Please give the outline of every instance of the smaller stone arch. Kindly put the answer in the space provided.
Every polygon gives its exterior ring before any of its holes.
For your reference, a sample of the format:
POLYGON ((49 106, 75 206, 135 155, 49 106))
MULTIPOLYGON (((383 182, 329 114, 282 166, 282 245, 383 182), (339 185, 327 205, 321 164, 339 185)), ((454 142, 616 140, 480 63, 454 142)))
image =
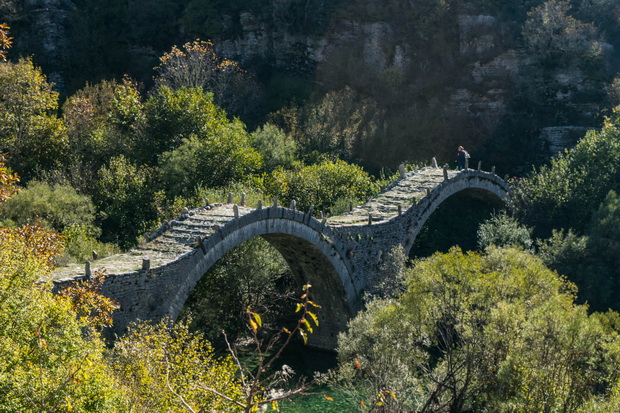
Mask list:
POLYGON ((409 209, 404 215, 404 223, 407 229, 406 233, 407 237, 403 244, 405 247, 407 254, 410 254, 415 240, 425 224, 436 209, 449 198, 459 193, 467 192, 474 196, 487 199, 491 203, 506 205, 506 202, 510 195, 510 189, 505 181, 493 173, 475 170, 462 170, 451 178, 444 181, 438 185, 425 197, 416 205, 409 209))

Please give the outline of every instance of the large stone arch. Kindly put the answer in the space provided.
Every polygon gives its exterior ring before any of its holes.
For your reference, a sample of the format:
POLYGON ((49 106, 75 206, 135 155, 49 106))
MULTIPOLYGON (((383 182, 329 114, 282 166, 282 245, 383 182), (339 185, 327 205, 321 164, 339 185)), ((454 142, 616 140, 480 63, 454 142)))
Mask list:
POLYGON ((358 296, 351 278, 350 267, 337 248, 331 241, 331 230, 307 214, 284 208, 275 207, 256 210, 231 222, 203 241, 203 246, 186 259, 191 262, 185 264, 187 269, 168 302, 161 302, 167 309, 165 315, 175 320, 178 316, 192 290, 203 275, 221 258, 234 248, 247 240, 261 236, 274 246, 282 255, 289 265, 298 284, 310 283, 313 300, 322 306, 317 311, 320 322, 320 326, 311 337, 310 344, 322 348, 335 348, 336 333, 344 329, 348 320, 356 310, 358 305, 358 296))
MULTIPOLYGON (((253 210, 228 203, 197 208, 162 226, 151 240, 135 250, 100 260, 97 265, 105 268, 107 264, 114 270, 105 276, 102 293, 120 303, 120 309, 113 313, 114 322, 113 333, 122 335, 130 322, 140 320, 158 321, 166 317, 175 320, 199 279, 226 253, 243 242, 259 236, 271 243, 285 258, 298 282, 312 284, 313 300, 323 306, 318 312, 321 326, 311 337, 311 344, 324 349, 335 349, 337 333, 344 330, 347 322, 361 307, 361 296, 366 290, 371 292, 379 277, 387 276, 380 272, 389 251, 397 245, 403 245, 408 255, 416 238, 433 212, 450 197, 458 193, 466 193, 495 202, 504 202, 509 195, 508 185, 493 173, 469 170, 456 173, 432 167, 421 174, 411 173, 398 180, 406 185, 389 187, 385 192, 394 195, 390 199, 398 199, 398 207, 386 197, 381 205, 369 202, 366 209, 351 212, 347 219, 332 218, 321 222, 312 217, 312 211, 304 213, 288 208, 272 207, 253 210), (152 253, 161 253, 161 257, 153 268, 146 262, 152 253), (382 218, 376 221, 371 214, 380 209, 382 218), (413 198, 418 200, 404 210, 403 205, 413 198)), ((55 281, 56 290, 80 278, 88 277, 88 271, 81 270, 71 277, 55 281)))

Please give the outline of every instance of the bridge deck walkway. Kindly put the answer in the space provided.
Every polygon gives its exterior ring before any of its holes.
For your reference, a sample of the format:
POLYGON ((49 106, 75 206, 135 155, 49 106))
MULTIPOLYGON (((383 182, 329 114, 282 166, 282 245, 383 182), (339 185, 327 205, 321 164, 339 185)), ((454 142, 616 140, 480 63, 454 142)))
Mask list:
MULTIPOLYGON (((196 247, 196 237, 204 238, 216 231, 217 227, 221 227, 234 218, 233 204, 214 204, 208 207, 202 207, 194 210, 173 220, 156 232, 160 232, 156 237, 127 252, 110 256, 93 262, 92 267, 93 271, 104 268, 108 274, 115 274, 129 272, 142 269, 142 259, 149 259, 151 269, 176 260, 179 256, 192 250, 196 247)), ((59 279, 71 277, 85 273, 85 264, 73 264, 54 271, 52 279, 59 279)), ((239 216, 244 215, 254 210, 250 207, 238 206, 239 216)))
MULTIPOLYGON (((149 241, 128 252, 108 257, 92 262, 92 272, 104 268, 108 274, 117 274, 141 270, 143 259, 150 259, 150 268, 154 268, 176 260, 180 256, 192 250, 197 246, 196 237, 206 238, 234 218, 233 204, 212 204, 212 205, 195 209, 163 226, 152 234, 149 241)), ((367 224, 369 214, 374 222, 386 221, 396 216, 400 204, 402 213, 419 201, 444 180, 442 168, 424 167, 426 168, 407 173, 405 177, 393 183, 385 190, 364 204, 343 215, 327 218, 327 224, 332 227, 341 227, 367 224)), ((52 279, 62 279, 85 274, 85 264, 75 264, 55 270, 52 279)), ((250 207, 238 206, 239 216, 244 215, 252 211, 250 207)), ((449 178, 455 177, 457 171, 448 171, 449 178)))
MULTIPOLYGON (((386 221, 398 215, 398 206, 401 206, 402 213, 419 201, 427 195, 427 190, 432 190, 444 180, 443 169, 430 167, 426 167, 422 169, 407 173, 405 177, 395 182, 384 191, 364 204, 356 207, 350 212, 340 216, 332 217, 327 219, 327 223, 333 227, 339 227, 351 225, 360 225, 367 224, 369 215, 371 216, 373 222, 386 221)), ((458 172, 456 171, 448 171, 448 177, 452 179, 458 172)))

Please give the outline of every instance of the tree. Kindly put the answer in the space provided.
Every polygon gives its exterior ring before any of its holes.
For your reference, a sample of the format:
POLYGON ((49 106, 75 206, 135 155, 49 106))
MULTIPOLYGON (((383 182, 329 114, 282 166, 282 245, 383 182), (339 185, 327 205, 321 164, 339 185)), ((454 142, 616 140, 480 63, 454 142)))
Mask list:
POLYGON ((0 411, 70 411, 81 412, 104 411, 128 411, 129 407, 122 388, 114 379, 110 370, 103 360, 104 345, 96 335, 83 335, 84 331, 90 327, 88 319, 78 317, 69 300, 51 293, 49 284, 38 282, 51 271, 53 259, 60 249, 59 236, 36 226, 27 226, 16 230, 0 227, 0 355, 0 411))
MULTIPOLYGON (((262 168, 262 157, 251 145, 249 136, 242 122, 237 119, 231 121, 226 118, 225 112, 213 104, 212 97, 199 89, 182 89, 175 92, 163 86, 158 98, 163 100, 162 104, 157 106, 157 113, 149 124, 149 128, 161 125, 155 139, 156 143, 160 148, 169 148, 168 152, 163 153, 160 158, 163 179, 170 194, 176 195, 189 193, 199 186, 215 187, 245 179, 262 168)), ((146 107, 152 108, 150 100, 146 107)))
POLYGON ((184 10, 181 21, 191 36, 206 38, 214 38, 220 33, 222 24, 222 19, 217 13, 216 6, 216 2, 212 0, 190 0, 184 10))
POLYGON ((620 288, 619 256, 620 252, 620 199, 616 192, 611 190, 599 207, 593 214, 591 221, 583 236, 578 236, 572 231, 554 231, 551 237, 540 243, 539 254, 549 267, 565 275, 579 287, 579 301, 588 303, 592 309, 599 311, 606 311, 607 309, 620 310, 616 297, 620 288))
POLYGON ((305 126, 300 140, 302 146, 307 153, 315 150, 348 160, 371 157, 371 153, 375 148, 382 130, 383 113, 374 100, 364 97, 350 88, 347 87, 339 91, 327 93, 317 104, 308 106, 305 111, 305 126))
POLYGON ((239 349, 226 340, 231 357, 217 357, 209 342, 199 333, 191 333, 187 323, 173 323, 165 319, 154 325, 143 322, 130 326, 128 333, 119 339, 112 352, 110 361, 118 377, 131 391, 130 396, 134 407, 151 411, 191 412, 206 411, 243 411, 248 413, 257 411, 261 406, 270 405, 277 411, 279 401, 301 393, 308 389, 314 381, 307 383, 303 380, 292 388, 274 393, 276 385, 280 386, 289 382, 291 371, 284 366, 281 370, 273 371, 274 364, 281 356, 283 351, 298 334, 305 342, 319 321, 311 310, 320 306, 310 300, 310 286, 306 284, 303 288, 304 293, 296 306, 297 318, 290 330, 286 328, 275 334, 264 336, 261 331, 263 327, 262 317, 248 307, 245 311, 245 317, 254 349, 249 361, 239 359, 239 349))
POLYGON ((298 334, 306 345, 309 336, 319 324, 318 318, 312 310, 321 306, 310 300, 310 293, 311 285, 307 284, 302 287, 303 293, 296 305, 297 318, 289 329, 285 327, 280 331, 274 334, 265 336, 260 333, 263 326, 262 317, 248 307, 246 311, 247 322, 251 335, 251 340, 254 347, 254 360, 249 363, 241 361, 238 349, 226 341, 228 349, 239 369, 242 394, 240 398, 235 399, 221 393, 216 389, 203 385, 198 387, 202 389, 232 403, 247 413, 254 412, 269 405, 274 411, 279 411, 278 402, 298 394, 302 394, 318 381, 318 377, 308 382, 302 377, 298 383, 291 388, 281 389, 274 386, 288 385, 295 371, 284 364, 281 369, 273 372, 274 363, 281 357, 284 351, 298 334))
POLYGON ((103 81, 94 85, 88 85, 69 97, 63 106, 63 113, 71 149, 71 163, 65 167, 73 184, 85 191, 91 191, 98 170, 113 156, 123 155, 129 159, 140 158, 141 148, 137 143, 138 135, 144 123, 143 103, 136 83, 125 76, 122 81, 103 81))
POLYGON ((586 24, 581 22, 568 14, 571 8, 568 1, 550 0, 537 7, 533 8, 528 14, 528 18, 524 25, 523 33, 526 43, 533 53, 547 65, 560 64, 576 59, 601 59, 603 54, 602 44, 597 37, 597 33, 593 24, 586 24))
POLYGON ((146 100, 145 109, 146 124, 138 144, 142 161, 152 165, 156 163, 159 155, 164 152, 176 150, 184 141, 194 135, 211 135, 221 133, 228 128, 228 124, 232 123, 238 129, 242 124, 238 121, 229 121, 224 111, 215 105, 212 94, 206 92, 199 88, 183 88, 174 90, 166 86, 161 86, 146 100))
POLYGON ((241 397, 240 383, 236 377, 237 369, 230 357, 218 357, 209 343, 199 334, 190 332, 187 325, 182 323, 172 324, 168 319, 154 325, 144 322, 130 326, 129 331, 117 341, 110 355, 110 363, 120 381, 125 384, 130 391, 133 406, 141 411, 160 411, 173 412, 204 411, 234 411, 234 405, 229 401, 202 390, 199 386, 208 386, 224 396, 231 398, 241 397))
POLYGON ((589 316, 586 307, 573 304, 573 286, 545 267, 540 259, 515 248, 489 248, 484 255, 473 253, 464 254, 456 248, 445 254, 437 254, 416 264, 407 277, 408 290, 398 299, 374 301, 349 324, 349 330, 339 336, 339 359, 343 370, 340 376, 355 400, 376 411, 396 411, 411 410, 427 412, 506 411, 578 412, 587 404, 611 398, 620 373, 617 362, 620 342, 617 330, 606 328, 597 316, 589 316))
POLYGON ((287 170, 279 168, 263 178, 262 183, 266 193, 278 198, 282 202, 290 203, 294 198, 299 209, 307 209, 313 204, 317 210, 326 211, 334 206, 338 200, 356 201, 364 199, 378 192, 379 186, 377 182, 359 166, 340 160, 326 161, 316 164, 307 166, 300 164, 295 165, 293 169, 287 170))
POLYGON ((512 199, 519 219, 527 225, 533 226, 536 236, 547 237, 553 228, 571 228, 578 233, 584 232, 594 211, 596 210, 610 190, 620 191, 620 166, 617 161, 620 156, 620 108, 616 108, 611 116, 606 119, 601 131, 591 131, 573 148, 552 159, 550 164, 532 172, 529 176, 516 182, 514 186, 512 199))
POLYGON ((288 169, 296 159, 297 151, 297 146, 292 137, 287 135, 282 129, 270 123, 267 123, 253 132, 250 137, 253 146, 263 157, 265 170, 269 172, 280 166, 288 169))
POLYGON ((56 117, 56 111, 58 107, 58 93, 54 92, 39 68, 36 68, 30 59, 20 59, 15 63, 9 62, 0 64, 0 129, 0 152, 9 152, 15 169, 22 177, 30 178, 39 170, 49 170, 59 166, 68 149, 66 131, 62 120, 56 117))
POLYGON ((156 86, 167 86, 174 90, 182 88, 198 88, 204 91, 213 93, 215 104, 223 108, 233 116, 239 116, 244 119, 254 114, 262 105, 263 93, 253 76, 240 68, 238 64, 217 54, 213 42, 196 40, 184 44, 181 49, 174 45, 171 51, 163 55, 160 59, 160 64, 156 69, 158 74, 155 80, 156 86))
POLYGON ((533 247, 533 242, 531 238, 532 230, 520 224, 515 218, 510 216, 505 212, 501 212, 492 216, 492 217, 481 224, 477 232, 479 248, 484 249, 493 245, 497 247, 519 246, 525 249, 529 249, 533 247))
POLYGON ((205 136, 191 135, 178 149, 162 154, 162 170, 163 178, 170 194, 176 195, 183 194, 189 194, 199 186, 214 187, 223 186, 236 181, 244 180, 261 169, 262 165, 262 160, 259 153, 250 146, 248 136, 240 123, 231 123, 229 130, 220 130, 220 134, 205 136))
POLYGON ((98 179, 93 200, 100 214, 99 225, 103 231, 102 240, 116 243, 123 248, 128 248, 135 245, 136 237, 143 234, 158 218, 156 199, 158 172, 152 168, 146 166, 136 167, 122 155, 111 159, 108 165, 101 168, 98 173, 98 179))

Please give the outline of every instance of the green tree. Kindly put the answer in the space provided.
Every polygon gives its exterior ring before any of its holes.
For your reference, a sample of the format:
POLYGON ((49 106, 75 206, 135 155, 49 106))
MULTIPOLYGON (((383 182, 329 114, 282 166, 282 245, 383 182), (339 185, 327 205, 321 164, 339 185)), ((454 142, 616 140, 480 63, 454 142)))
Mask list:
POLYGON ((535 234, 540 237, 549 236, 551 229, 570 228, 579 233, 584 233, 592 215, 610 190, 620 191, 620 166, 617 161, 620 157, 620 108, 616 108, 612 116, 606 119, 601 131, 591 131, 573 148, 552 159, 549 166, 544 166, 527 177, 516 182, 514 186, 512 199, 519 219, 527 225, 535 227, 535 234))
POLYGON ((63 113, 71 149, 71 164, 65 166, 71 181, 83 190, 90 191, 96 178, 96 172, 113 156, 123 155, 133 160, 141 149, 137 144, 138 133, 142 127, 144 118, 143 109, 143 102, 135 82, 126 77, 121 82, 111 81, 103 81, 95 85, 88 85, 68 98, 63 107, 63 113))
POLYGON ((382 131, 383 112, 372 98, 367 98, 347 87, 339 91, 327 93, 317 104, 309 105, 304 111, 304 126, 302 135, 298 138, 306 153, 315 150, 348 160, 365 157, 373 150, 377 149, 375 145, 382 131))
POLYGON ((317 164, 305 166, 298 164, 289 170, 279 168, 263 178, 262 183, 266 193, 278 198, 281 202, 286 203, 296 200, 298 208, 306 209, 313 205, 318 210, 326 211, 333 207, 338 200, 344 199, 350 201, 366 200, 366 198, 377 193, 379 189, 379 184, 359 166, 340 160, 334 161, 325 161, 317 164))
POLYGON ((493 245, 497 247, 519 246, 525 249, 530 249, 534 246, 531 238, 532 230, 520 224, 515 218, 510 216, 505 212, 501 212, 496 214, 481 224, 477 232, 479 248, 484 249, 493 245))
POLYGON ((515 183, 512 198, 518 218, 527 225, 532 225, 537 236, 546 239, 540 243, 540 253, 550 267, 565 275, 579 286, 579 299, 583 302, 587 301, 593 309, 602 310, 609 308, 618 309, 614 295, 618 287, 618 274, 612 252, 616 234, 614 196, 620 189, 620 171, 617 160, 620 155, 620 113, 617 107, 606 120, 601 131, 591 131, 573 148, 554 158, 549 166, 545 166, 515 183), (601 220, 608 224, 599 224, 601 220))
POLYGON ((250 146, 248 136, 240 123, 232 123, 229 128, 219 131, 222 135, 201 136, 193 135, 186 139, 180 147, 162 155, 162 175, 169 193, 174 195, 190 193, 199 186, 216 187, 242 180, 259 171, 262 166, 262 160, 260 154, 250 146))
POLYGON ((220 32, 222 28, 222 22, 221 17, 217 14, 216 1, 212 0, 190 0, 183 11, 181 21, 190 35, 199 38, 215 38, 220 32))
POLYGON ((253 132, 250 137, 253 146, 263 157, 265 170, 269 172, 280 166, 288 169, 296 159, 297 151, 297 146, 292 137, 287 135, 283 130, 270 123, 267 123, 253 132))
POLYGON ((469 411, 577 412, 589 403, 611 399, 620 373, 618 358, 620 343, 617 330, 604 328, 598 316, 589 316, 586 307, 573 304, 573 286, 545 267, 541 260, 526 252, 512 248, 489 248, 484 255, 473 253, 464 254, 458 249, 420 261, 407 274, 407 292, 397 299, 376 301, 349 323, 349 330, 339 337, 339 357, 342 368, 341 378, 346 384, 353 400, 364 403, 369 410, 388 411, 462 412, 469 411))
MULTIPOLYGON (((193 135, 206 136, 217 134, 228 128, 230 122, 227 118, 225 112, 214 104, 213 95, 198 88, 182 88, 174 90, 166 86, 161 86, 145 101, 145 110, 146 124, 140 138, 139 145, 142 161, 152 165, 156 163, 159 155, 165 152, 174 150, 193 135)), ((233 120, 232 124, 240 127, 241 123, 233 120)))
POLYGON ((550 238, 541 242, 539 254, 548 266, 565 275, 579 287, 579 299, 583 302, 588 302, 591 308, 598 311, 605 311, 610 308, 614 310, 620 310, 616 297, 620 288, 619 258, 620 254, 620 197, 612 189, 593 216, 584 236, 579 236, 571 231, 554 231, 550 238))
POLYGON ((569 15, 571 7, 567 1, 550 0, 532 9, 528 14, 528 18, 524 25, 523 34, 527 45, 537 58, 541 59, 544 64, 549 65, 565 64, 575 59, 601 59, 603 54, 602 43, 599 39, 594 25, 584 23, 569 15))
POLYGON ((98 222, 103 232, 102 240, 115 243, 125 248, 135 245, 137 236, 141 235, 151 227, 158 217, 157 200, 156 195, 158 174, 155 169, 146 166, 136 167, 122 155, 111 159, 108 165, 100 169, 98 173, 98 179, 93 200, 99 212, 98 222))
MULTIPOLYGON (((198 186, 216 187, 245 179, 262 168, 262 157, 251 145, 250 138, 243 123, 237 119, 231 121, 226 118, 225 112, 214 105, 211 96, 200 89, 182 89, 175 92, 163 86, 159 96, 165 101, 156 109, 158 113, 148 127, 153 129, 158 123, 160 127, 154 143, 161 148, 169 147, 170 151, 162 154, 160 160, 164 182, 171 195, 189 194, 198 186)), ((150 100, 146 106, 151 107, 150 100)))
POLYGON ((0 127, 0 152, 9 152, 15 169, 24 178, 30 178, 39 171, 52 169, 59 166, 68 149, 66 132, 63 122, 55 115, 58 108, 58 93, 54 91, 39 68, 35 67, 31 59, 19 59, 16 63, 8 62, 0 64, 0 127))
POLYGON ((66 411, 83 412, 106 411, 128 411, 129 407, 122 388, 113 378, 112 373, 103 360, 104 345, 96 335, 84 335, 84 330, 90 327, 88 319, 78 317, 74 311, 69 300, 51 293, 49 284, 37 283, 51 271, 53 258, 60 249, 58 236, 35 226, 13 230, 0 227, 0 355, 0 411, 66 411))

